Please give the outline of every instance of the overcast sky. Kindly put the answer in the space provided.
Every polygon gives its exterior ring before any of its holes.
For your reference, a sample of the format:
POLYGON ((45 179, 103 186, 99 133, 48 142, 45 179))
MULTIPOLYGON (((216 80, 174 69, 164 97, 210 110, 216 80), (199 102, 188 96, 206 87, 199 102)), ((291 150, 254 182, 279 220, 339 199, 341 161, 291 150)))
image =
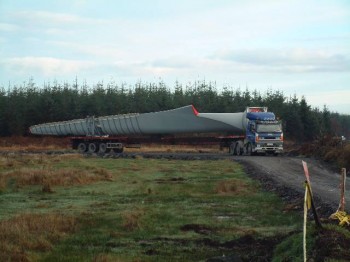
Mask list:
POLYGON ((99 81, 133 84, 140 80, 147 82, 158 82, 160 78, 172 88, 176 80, 184 84, 198 80, 215 81, 219 90, 223 86, 239 87, 264 92, 269 88, 282 91, 287 95, 296 94, 300 97, 304 94, 309 104, 322 108, 325 103, 332 111, 350 114, 350 1, 344 0, 292 0, 288 1, 266 0, 248 0, 244 1, 228 0, 182 0, 170 1, 162 0, 59 0, 0 0, 0 86, 7 88, 9 84, 20 84, 32 77, 39 87, 45 82, 56 80, 72 83, 76 77, 82 82, 93 84, 99 81))

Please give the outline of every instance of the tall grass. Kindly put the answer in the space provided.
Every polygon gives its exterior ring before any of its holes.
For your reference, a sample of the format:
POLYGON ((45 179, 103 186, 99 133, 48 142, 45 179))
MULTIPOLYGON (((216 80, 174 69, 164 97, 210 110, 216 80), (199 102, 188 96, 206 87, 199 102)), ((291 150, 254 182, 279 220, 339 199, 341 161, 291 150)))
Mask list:
POLYGON ((312 143, 305 144, 295 151, 300 154, 308 156, 315 156, 328 162, 335 164, 340 168, 346 168, 348 171, 350 168, 350 142, 343 142, 339 139, 335 139, 330 137, 326 137, 312 143))
POLYGON ((219 194, 226 195, 241 195, 248 194, 254 191, 254 187, 250 184, 246 183, 247 182, 242 180, 236 179, 228 179, 230 180, 225 180, 221 181, 216 185, 215 192, 219 194))
POLYGON ((129 211, 124 211, 121 216, 123 221, 122 224, 123 228, 129 231, 135 230, 136 229, 140 229, 142 225, 141 220, 142 217, 145 213, 145 211, 141 210, 135 210, 131 211, 127 210, 129 211))
POLYGON ((340 149, 338 148, 332 148, 327 151, 324 156, 324 160, 329 161, 336 161, 339 167, 341 168, 345 168, 348 170, 350 170, 350 144, 348 144, 346 145, 340 149))
POLYGON ((112 177, 111 173, 107 170, 103 168, 93 168, 89 170, 80 169, 76 168, 65 168, 57 170, 51 169, 41 169, 21 168, 21 169, 8 172, 0 175, 0 190, 5 190, 9 181, 15 181, 17 188, 19 188, 30 185, 41 185, 45 188, 53 186, 63 186, 84 185, 89 184, 100 181, 112 181, 112 177))
POLYGON ((4 191, 5 189, 6 191, 7 183, 6 179, 5 178, 4 180, 2 176, 0 176, 0 192, 4 191))
POLYGON ((69 138, 45 137, 32 137, 15 136, 11 137, 0 137, 0 149, 4 151, 30 151, 51 150, 59 150, 66 149, 70 148, 69 138))
POLYGON ((68 234, 73 233, 77 227, 77 221, 74 217, 55 213, 49 214, 22 214, 7 220, 0 221, 0 253, 1 261, 30 261, 30 252, 44 252, 50 250, 53 246, 53 244, 61 239, 68 234))
POLYGON ((0 156, 0 170, 9 170, 18 169, 24 167, 36 167, 40 166, 41 168, 49 166, 67 160, 65 159, 82 158, 78 155, 57 155, 53 156, 40 154, 31 155, 18 153, 7 153, 0 156))
POLYGON ((156 144, 143 144, 141 148, 128 148, 127 147, 126 152, 156 152, 177 153, 219 153, 220 149, 218 145, 192 145, 180 144, 176 145, 156 144))

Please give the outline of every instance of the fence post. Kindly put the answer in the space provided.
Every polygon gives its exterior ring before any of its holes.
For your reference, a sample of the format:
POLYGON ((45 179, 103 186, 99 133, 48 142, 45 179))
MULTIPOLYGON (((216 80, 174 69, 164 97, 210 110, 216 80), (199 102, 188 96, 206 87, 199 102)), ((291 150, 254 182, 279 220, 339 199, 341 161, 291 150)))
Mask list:
POLYGON ((307 164, 306 162, 302 161, 303 166, 306 178, 306 186, 307 186, 310 193, 311 205, 312 210, 314 217, 316 225, 318 228, 322 228, 322 226, 318 216, 317 211, 315 206, 312 192, 311 187, 310 178, 308 169, 307 164))
POLYGON ((343 211, 345 211, 345 193, 346 183, 346 168, 342 168, 341 171, 341 180, 340 189, 341 193, 340 202, 338 210, 343 211))

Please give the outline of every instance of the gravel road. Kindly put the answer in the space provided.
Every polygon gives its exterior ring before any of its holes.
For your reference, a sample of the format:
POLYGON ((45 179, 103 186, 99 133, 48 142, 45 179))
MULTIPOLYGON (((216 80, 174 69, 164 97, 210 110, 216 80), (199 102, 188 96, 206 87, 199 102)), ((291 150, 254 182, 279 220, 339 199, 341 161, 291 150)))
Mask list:
MULTIPOLYGON (((311 184, 313 193, 316 198, 322 201, 322 203, 332 208, 333 212, 338 208, 340 197, 340 174, 333 171, 324 164, 317 160, 307 158, 280 156, 282 157, 254 156, 249 157, 234 157, 235 160, 243 164, 251 174, 253 176, 263 176, 276 183, 276 186, 285 187, 293 190, 303 195, 305 191, 304 183, 305 177, 302 165, 302 160, 307 162, 309 171, 311 184)), ((350 202, 350 186, 348 182, 346 185, 346 200, 350 202)), ((346 211, 350 210, 349 205, 347 206, 346 211)))

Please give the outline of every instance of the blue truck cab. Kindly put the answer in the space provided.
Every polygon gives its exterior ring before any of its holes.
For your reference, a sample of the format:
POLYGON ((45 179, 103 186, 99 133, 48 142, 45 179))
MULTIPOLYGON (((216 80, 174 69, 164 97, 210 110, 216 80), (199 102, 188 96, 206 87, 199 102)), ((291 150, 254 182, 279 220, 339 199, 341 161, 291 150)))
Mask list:
POLYGON ((247 107, 246 112, 246 122, 247 120, 246 130, 245 147, 247 154, 262 153, 271 153, 276 155, 283 152, 283 136, 282 125, 281 121, 277 120, 275 114, 268 111, 267 107, 247 107))

